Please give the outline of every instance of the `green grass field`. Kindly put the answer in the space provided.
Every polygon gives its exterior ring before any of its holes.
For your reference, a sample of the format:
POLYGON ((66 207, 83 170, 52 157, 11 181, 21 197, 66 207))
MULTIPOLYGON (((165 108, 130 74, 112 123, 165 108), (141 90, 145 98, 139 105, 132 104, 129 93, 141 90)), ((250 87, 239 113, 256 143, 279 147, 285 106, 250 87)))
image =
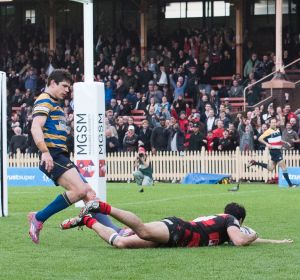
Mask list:
POLYGON ((287 245, 259 244, 241 248, 226 246, 203 248, 195 248, 120 250, 111 247, 102 241, 89 228, 79 231, 75 229, 63 232, 57 227, 61 221, 78 213, 78 209, 72 207, 54 216, 46 223, 42 232, 40 245, 33 244, 28 237, 27 212, 40 209, 61 192, 61 188, 9 188, 9 217, 0 219, 0 279, 123 279, 222 279, 300 279, 300 231, 299 220, 300 190, 296 189, 289 190, 281 189, 274 185, 242 185, 239 192, 233 193, 226 191, 232 185, 177 185, 157 183, 153 188, 146 189, 145 193, 138 193, 135 184, 110 184, 108 186, 108 201, 115 206, 136 212, 145 221, 158 220, 167 216, 174 215, 190 220, 200 215, 221 213, 225 204, 234 201, 244 204, 247 210, 247 216, 245 224, 255 229, 261 237, 278 239, 292 238, 295 243, 287 245))

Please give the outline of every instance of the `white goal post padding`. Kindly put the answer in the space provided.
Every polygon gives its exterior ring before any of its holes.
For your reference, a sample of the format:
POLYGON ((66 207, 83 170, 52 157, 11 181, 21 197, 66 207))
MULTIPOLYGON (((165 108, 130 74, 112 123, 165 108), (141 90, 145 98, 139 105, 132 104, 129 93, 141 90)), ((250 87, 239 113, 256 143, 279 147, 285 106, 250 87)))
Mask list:
POLYGON ((0 88, 1 92, 0 103, 1 118, 0 125, 0 132, 1 130, 0 140, 1 144, 0 145, 1 152, 0 173, 1 184, 0 197, 0 217, 8 216, 8 204, 7 181, 7 91, 6 76, 5 72, 0 72, 0 88))
MULTIPOLYGON (((74 137, 75 163, 81 173, 96 192, 98 198, 102 200, 106 201, 106 171, 105 160, 106 156, 105 119, 105 99, 104 84, 97 82, 79 82, 74 84, 74 137)), ((77 203, 76 206, 80 207, 83 203, 77 203)))

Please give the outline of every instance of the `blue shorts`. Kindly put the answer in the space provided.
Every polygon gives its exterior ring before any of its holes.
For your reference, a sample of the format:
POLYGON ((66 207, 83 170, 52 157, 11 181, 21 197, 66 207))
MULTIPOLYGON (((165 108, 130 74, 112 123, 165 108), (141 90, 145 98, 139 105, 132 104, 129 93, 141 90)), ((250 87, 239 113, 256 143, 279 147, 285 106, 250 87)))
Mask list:
POLYGON ((57 186, 59 185, 57 181, 64 173, 70 169, 75 168, 76 168, 79 174, 83 181, 83 182, 87 183, 86 179, 85 179, 79 171, 76 165, 71 161, 68 153, 60 149, 49 149, 50 154, 52 157, 54 162, 54 166, 52 170, 49 172, 45 169, 45 164, 41 165, 40 163, 39 169, 52 180, 55 184, 57 186))
POLYGON ((277 163, 283 160, 283 157, 281 149, 271 149, 270 152, 271 160, 276 163, 277 163))

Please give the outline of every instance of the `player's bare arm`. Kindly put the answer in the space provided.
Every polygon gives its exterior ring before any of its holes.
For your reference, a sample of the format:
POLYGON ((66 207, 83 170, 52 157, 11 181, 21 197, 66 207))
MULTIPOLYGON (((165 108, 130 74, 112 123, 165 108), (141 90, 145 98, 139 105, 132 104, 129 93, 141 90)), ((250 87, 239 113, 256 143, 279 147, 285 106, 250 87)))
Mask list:
POLYGON ((227 228, 227 232, 231 241, 232 241, 235 246, 245 246, 249 245, 258 238, 256 233, 247 234, 247 235, 241 232, 239 228, 234 226, 231 226, 227 228))
POLYGON ((290 244, 294 242, 292 239, 285 239, 279 240, 269 239, 257 238, 253 243, 270 244, 290 244))
POLYGON ((42 153, 41 158, 41 164, 45 164, 45 168, 49 173, 53 168, 53 161, 52 156, 51 156, 44 140, 43 129, 47 119, 47 116, 36 116, 33 120, 32 125, 31 132, 36 145, 41 153, 42 153))

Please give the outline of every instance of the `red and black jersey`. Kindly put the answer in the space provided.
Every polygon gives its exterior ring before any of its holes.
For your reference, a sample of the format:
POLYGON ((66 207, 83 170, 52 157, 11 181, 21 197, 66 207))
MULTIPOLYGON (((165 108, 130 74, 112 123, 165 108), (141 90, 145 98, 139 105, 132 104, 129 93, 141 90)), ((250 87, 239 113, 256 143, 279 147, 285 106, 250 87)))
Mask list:
POLYGON ((166 224, 169 230, 170 234, 169 242, 165 245, 172 247, 188 247, 211 246, 215 246, 220 245, 230 240, 227 231, 227 227, 233 226, 240 227, 238 220, 231 215, 227 214, 221 214, 217 215, 200 217, 190 222, 184 221, 176 217, 171 217, 167 218, 162 221, 166 224))

